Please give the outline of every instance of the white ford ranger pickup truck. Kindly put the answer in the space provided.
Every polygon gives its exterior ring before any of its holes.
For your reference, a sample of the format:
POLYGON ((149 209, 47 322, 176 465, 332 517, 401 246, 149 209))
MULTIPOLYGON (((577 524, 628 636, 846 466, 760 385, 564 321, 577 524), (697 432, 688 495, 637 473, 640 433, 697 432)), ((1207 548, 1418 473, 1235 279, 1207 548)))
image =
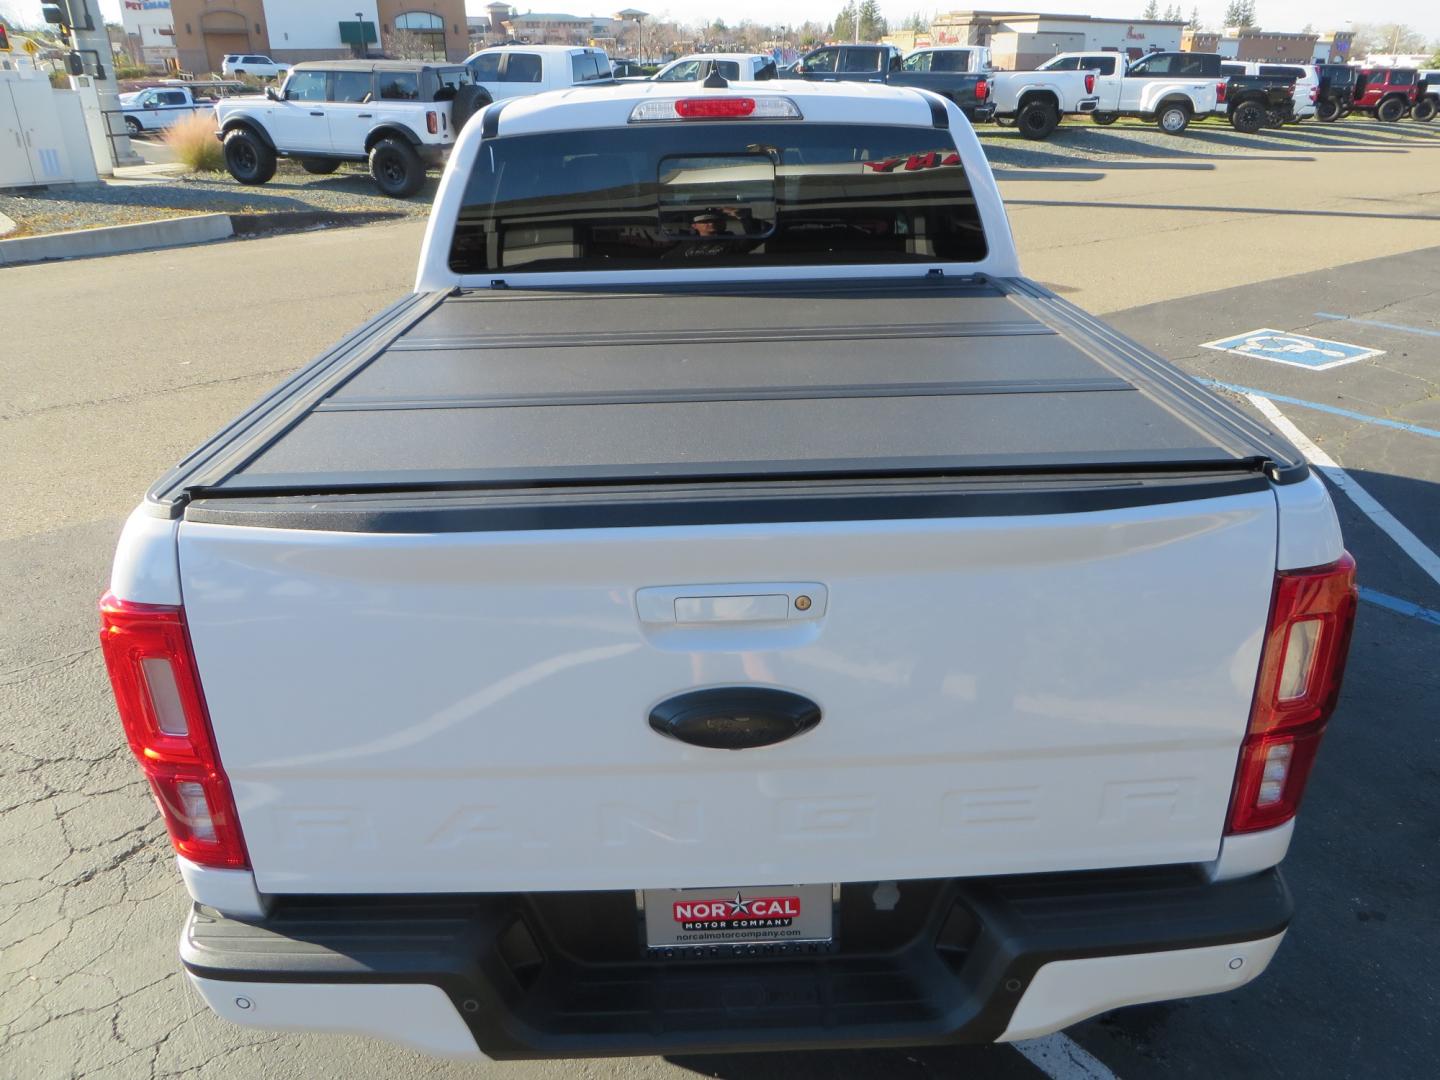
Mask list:
POLYGON ((1263 972, 1286 932, 1293 904, 1277 867, 1340 682, 1355 602, 1353 571, 1326 489, 1290 445, 1171 366, 1021 275, 1003 207, 976 136, 955 104, 912 88, 774 81, 720 85, 625 84, 493 103, 465 129, 442 176, 413 291, 289 378, 159 480, 125 526, 102 610, 102 642, 126 735, 153 789, 193 902, 179 950, 192 984, 221 1016, 254 1027, 362 1032, 454 1057, 522 1058, 1016 1040, 1049 1032, 1118 1005, 1230 990, 1263 972))

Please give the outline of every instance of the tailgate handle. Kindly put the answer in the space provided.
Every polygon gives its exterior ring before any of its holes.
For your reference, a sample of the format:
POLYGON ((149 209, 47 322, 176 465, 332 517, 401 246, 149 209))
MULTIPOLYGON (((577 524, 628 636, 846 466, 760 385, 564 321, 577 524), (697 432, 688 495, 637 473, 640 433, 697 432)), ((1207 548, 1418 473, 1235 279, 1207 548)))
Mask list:
POLYGON ((815 582, 803 583, 722 584, 649 587, 638 590, 636 597, 637 611, 643 623, 665 625, 731 625, 750 623, 790 623, 818 620, 825 614, 828 592, 825 586, 815 582))
POLYGON ((661 734, 695 746, 717 749, 738 750, 772 745, 797 736, 815 727, 822 720, 819 705, 800 695, 764 687, 729 687, 688 692, 666 700, 652 709, 649 719, 651 728, 661 734))

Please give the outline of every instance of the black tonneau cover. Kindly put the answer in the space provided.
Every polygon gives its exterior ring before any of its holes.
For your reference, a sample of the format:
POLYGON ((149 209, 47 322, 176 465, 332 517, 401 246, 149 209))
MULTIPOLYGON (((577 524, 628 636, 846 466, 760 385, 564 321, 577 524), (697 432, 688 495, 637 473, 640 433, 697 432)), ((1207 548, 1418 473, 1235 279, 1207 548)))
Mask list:
POLYGON ((1268 471, 1279 483, 1305 475, 1303 460, 1283 441, 1133 343, 1030 282, 936 278, 676 288, 536 291, 505 288, 407 297, 308 366, 195 453, 151 491, 151 501, 175 513, 191 500, 462 490, 479 493, 557 487, 934 477, 1160 472, 1268 471))

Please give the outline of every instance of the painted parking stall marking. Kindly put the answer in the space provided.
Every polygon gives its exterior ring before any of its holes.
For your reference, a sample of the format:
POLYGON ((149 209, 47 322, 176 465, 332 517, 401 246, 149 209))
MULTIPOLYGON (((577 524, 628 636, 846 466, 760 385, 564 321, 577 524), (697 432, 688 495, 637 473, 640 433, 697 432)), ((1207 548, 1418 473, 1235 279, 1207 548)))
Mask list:
POLYGON ((1201 347, 1313 370, 1323 370, 1383 355, 1384 350, 1268 328, 1263 328, 1205 343, 1201 347))

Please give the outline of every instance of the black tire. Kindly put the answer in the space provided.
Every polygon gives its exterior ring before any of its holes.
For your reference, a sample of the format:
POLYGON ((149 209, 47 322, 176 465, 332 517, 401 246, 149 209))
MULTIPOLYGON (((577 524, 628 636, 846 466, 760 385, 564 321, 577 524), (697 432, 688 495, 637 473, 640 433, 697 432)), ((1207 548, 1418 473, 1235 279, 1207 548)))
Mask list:
POLYGON ((142 134, 144 128, 136 118, 127 116, 125 119, 125 124, 128 136, 133 138, 142 134))
POLYGON ((382 194, 394 198, 405 198, 415 194, 425 181, 425 166, 411 146, 399 138, 382 138, 374 145, 369 154, 369 168, 372 179, 382 194))
POLYGON ((468 83, 458 88, 451 102, 451 126, 453 133, 457 136, 473 116, 492 103, 493 99, 491 95, 484 87, 468 83))
POLYGON ((1266 120, 1266 111, 1258 101, 1245 101, 1236 106, 1230 117, 1231 125, 1235 130, 1245 134, 1256 134, 1264 127, 1266 120))
POLYGON ((1029 140, 1042 140, 1047 138, 1059 124, 1060 116, 1055 105, 1047 101, 1032 101, 1021 107, 1016 119, 1018 128, 1023 137, 1029 140))
POLYGON ((1404 115, 1406 106, 1404 101, 1397 97, 1390 97, 1382 101, 1376 109, 1376 118, 1382 122, 1389 123, 1398 122, 1404 115))
POLYGON ((1178 102, 1164 103, 1157 112, 1156 119, 1157 125, 1163 133, 1174 135, 1182 135, 1189 124, 1191 116, 1190 109, 1184 104, 1178 102))
POLYGON ((1281 110, 1276 109, 1266 110, 1266 117, 1265 126, 1274 129, 1282 129, 1286 122, 1286 114, 1281 110))
POLYGON ((276 156, 273 150, 251 130, 244 128, 236 128, 226 133, 223 144, 226 166, 232 177, 242 184, 259 185, 268 182, 274 175, 276 168, 276 156))
POLYGON ((1115 113, 1105 113, 1097 112, 1091 114, 1092 123, 1101 126, 1108 126, 1113 124, 1119 119, 1119 115, 1115 113))
POLYGON ((315 175, 328 175, 334 173, 339 167, 340 161, 312 158, 300 159, 301 167, 308 173, 315 175))
POLYGON ((1316 119, 1322 122, 1329 123, 1337 121, 1341 115, 1341 110, 1337 102, 1331 99, 1321 99, 1316 105, 1316 119))
POLYGON ((1416 103, 1411 112, 1411 116, 1416 122, 1427 123, 1433 120, 1440 108, 1435 98, 1427 96, 1416 103))

